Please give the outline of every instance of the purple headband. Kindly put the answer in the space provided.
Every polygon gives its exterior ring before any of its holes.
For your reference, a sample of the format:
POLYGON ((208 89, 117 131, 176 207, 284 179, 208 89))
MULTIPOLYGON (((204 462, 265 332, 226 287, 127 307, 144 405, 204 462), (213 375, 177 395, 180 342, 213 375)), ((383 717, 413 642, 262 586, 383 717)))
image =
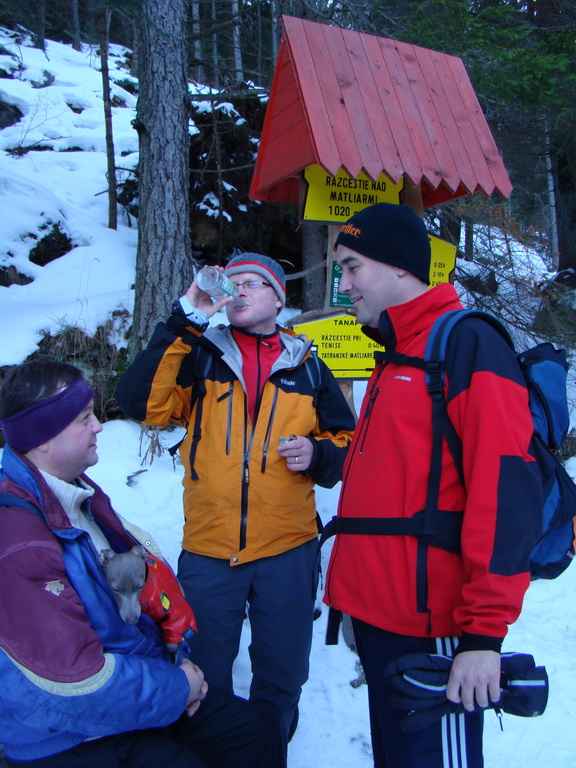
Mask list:
POLYGON ((27 408, 0 421, 8 445, 17 452, 24 453, 46 442, 58 434, 73 421, 95 396, 93 390, 83 377, 79 376, 63 390, 55 395, 35 403, 27 408))

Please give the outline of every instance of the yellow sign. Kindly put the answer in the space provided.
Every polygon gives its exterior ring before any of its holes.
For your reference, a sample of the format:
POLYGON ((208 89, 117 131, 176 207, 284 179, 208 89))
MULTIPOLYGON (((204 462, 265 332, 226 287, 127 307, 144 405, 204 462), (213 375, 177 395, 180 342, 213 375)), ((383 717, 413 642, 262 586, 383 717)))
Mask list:
POLYGON ((456 264, 456 246, 451 244, 432 235, 429 235, 431 250, 430 281, 430 287, 446 282, 450 282, 451 274, 455 268, 456 264))
POLYGON ((297 333, 303 333, 311 339, 318 354, 332 372, 336 378, 351 379, 368 379, 374 367, 374 351, 384 348, 380 345, 376 344, 361 332, 360 327, 353 316, 343 314, 304 323, 294 326, 293 330, 297 333))
POLYGON ((334 177, 321 166, 315 163, 304 170, 304 176, 307 186, 303 218, 308 220, 332 223, 344 222, 353 215, 369 205, 384 202, 399 204, 399 196, 404 184, 403 177, 396 185, 382 173, 376 182, 371 181, 362 171, 355 180, 341 169, 334 177))

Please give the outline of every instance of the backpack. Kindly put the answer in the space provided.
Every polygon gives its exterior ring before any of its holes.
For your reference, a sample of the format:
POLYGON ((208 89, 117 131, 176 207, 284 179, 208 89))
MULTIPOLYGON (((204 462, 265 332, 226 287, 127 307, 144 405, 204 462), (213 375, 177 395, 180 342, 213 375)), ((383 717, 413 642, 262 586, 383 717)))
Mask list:
MULTIPOLYGON (((557 452, 569 429, 569 413, 566 388, 568 365, 565 351, 545 342, 516 355, 529 395, 529 403, 534 425, 531 449, 540 471, 543 499, 539 536, 531 552, 529 566, 532 578, 553 579, 566 569, 574 557, 574 519, 576 515, 576 486, 561 462, 557 452)), ((438 509, 443 440, 445 436, 463 485, 462 450, 460 440, 448 416, 444 391, 446 349, 450 334, 457 323, 469 317, 481 318, 497 330, 513 350, 514 345, 508 332, 497 319, 482 311, 461 309, 444 313, 434 324, 428 337, 424 358, 412 357, 392 350, 374 353, 376 360, 420 368, 425 371, 427 389, 432 401, 432 451, 425 509, 418 512, 411 518, 334 518, 325 527, 321 542, 335 534, 413 535, 423 547, 434 546, 460 554, 462 513, 438 509)))
MULTIPOLYGON (((531 448, 540 472, 543 502, 538 538, 531 552, 529 565, 532 578, 553 579, 566 569, 574 557, 574 519, 576 515, 576 485, 567 472, 558 455, 558 451, 569 430, 570 418, 567 397, 567 375, 569 367, 565 350, 556 348, 550 343, 546 342, 516 354, 529 397, 529 404, 534 426, 531 448)), ((493 316, 478 310, 453 310, 440 317, 435 323, 429 335, 424 358, 428 391, 433 400, 433 412, 439 386, 443 403, 441 417, 446 425, 448 419, 443 392, 445 382, 444 369, 446 350, 450 333, 457 323, 469 317, 478 317, 490 323, 514 350, 514 345, 505 327, 493 316)), ((451 425, 447 423, 447 438, 450 449, 462 477, 461 445, 451 425)))

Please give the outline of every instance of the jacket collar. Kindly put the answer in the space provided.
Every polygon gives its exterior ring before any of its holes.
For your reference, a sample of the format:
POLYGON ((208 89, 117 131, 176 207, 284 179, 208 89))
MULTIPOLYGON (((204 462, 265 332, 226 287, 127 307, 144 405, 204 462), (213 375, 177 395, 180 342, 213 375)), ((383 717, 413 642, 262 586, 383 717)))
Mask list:
POLYGON ((279 328, 280 327, 276 326, 274 331, 268 334, 263 334, 251 332, 245 329, 230 325, 231 329, 234 334, 242 334, 245 336, 253 338, 259 341, 263 341, 275 338, 279 335, 279 328))
POLYGON ((380 314, 378 329, 363 326, 362 331, 371 339, 391 350, 403 351, 417 335, 429 331, 432 325, 438 317, 451 310, 463 307, 454 286, 448 283, 442 283, 428 290, 410 301, 390 307, 380 314))
MULTIPOLYGON (((278 325, 277 329, 282 347, 282 352, 273 367, 273 371, 283 368, 294 368, 301 364, 308 355, 312 346, 312 341, 302 334, 297 335, 292 331, 278 325)), ((224 361, 234 372, 242 382, 242 362, 240 352, 233 336, 231 325, 220 325, 213 327, 209 327, 203 337, 216 349, 224 361)))

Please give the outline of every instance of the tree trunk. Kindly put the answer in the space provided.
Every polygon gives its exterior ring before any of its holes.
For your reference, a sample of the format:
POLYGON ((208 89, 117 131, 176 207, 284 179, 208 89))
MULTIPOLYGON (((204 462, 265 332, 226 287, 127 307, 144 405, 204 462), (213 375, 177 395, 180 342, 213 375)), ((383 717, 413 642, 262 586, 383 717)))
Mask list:
POLYGON ((225 223, 224 214, 224 191, 222 173, 223 169, 221 136, 219 127, 218 118, 219 113, 214 102, 211 102, 211 113, 213 130, 212 135, 216 162, 218 210, 218 232, 217 255, 217 262, 220 266, 223 262, 224 250, 224 227, 225 223))
POLYGON ((45 48, 45 34, 46 12, 46 0, 37 0, 36 5, 36 33, 34 43, 34 47, 44 51, 45 48))
POLYGON ((202 52, 200 16, 200 5, 199 0, 192 0, 191 5, 192 31, 192 47, 194 62, 194 77, 197 82, 204 83, 204 72, 202 52))
POLYGON ((242 82, 244 80, 240 33, 240 15, 239 0, 231 0, 231 8, 233 23, 232 30, 232 34, 234 61, 234 74, 235 78, 238 82, 242 82))
POLYGON ((81 51, 81 43, 80 28, 78 4, 78 0, 70 0, 72 28, 71 37, 72 35, 72 46, 74 50, 81 51))
POLYGON ((112 115, 108 61, 108 40, 111 11, 109 9, 98 12, 98 24, 101 70, 103 87, 103 96, 105 123, 105 130, 107 161, 108 207, 108 228, 117 230, 117 193, 115 165, 115 155, 113 137, 112 115))
POLYGON ((132 55, 130 61, 130 74, 134 77, 138 78, 138 39, 139 35, 138 28, 138 21, 134 17, 131 21, 132 29, 131 33, 132 37, 132 55))
MULTIPOLYGON (((324 259, 325 251, 324 225, 313 222, 302 222, 302 261, 304 270, 308 269, 324 259)), ((319 268, 305 276, 303 282, 303 299, 302 306, 303 312, 322 309, 326 290, 325 270, 319 268)))
POLYGON ((558 231, 558 243, 559 257, 558 266, 560 271, 572 268, 576 271, 576 142, 565 137, 561 146, 556 148, 556 152, 552 152, 554 162, 553 163, 556 179, 556 208, 558 231))
POLYGON ((271 53, 272 69, 274 68, 278 53, 279 25, 278 4, 278 0, 270 0, 271 30, 271 53))
POLYGON ((85 28, 87 31, 87 36, 90 44, 94 44, 97 38, 96 21, 96 15, 95 6, 96 0, 85 0, 85 28))
POLYGON ((558 226, 556 204, 555 182, 553 170, 553 165, 550 153, 550 138, 548 133, 546 136, 546 156, 545 160, 549 208, 550 249, 553 266, 557 272, 559 268, 559 255, 558 226))
POLYGON ((212 64, 213 70, 212 83, 213 87, 218 88, 220 84, 219 62, 218 57, 218 50, 216 26, 217 24, 217 17, 216 0, 211 0, 211 14, 213 29, 211 36, 212 56, 212 64))
POLYGON ((465 219, 464 223, 465 227, 465 251, 464 255, 466 261, 472 262, 474 259, 474 225, 473 221, 469 219, 465 219))
POLYGON ((262 63, 263 53, 262 26, 262 16, 259 2, 256 6, 256 65, 257 81, 261 84, 265 82, 262 63))
POLYGON ((186 14, 186 0, 144 0, 140 28, 139 55, 139 93, 136 122, 140 143, 139 212, 138 245, 134 318, 128 353, 132 358, 149 338, 156 323, 167 315, 173 301, 183 294, 193 279, 189 222, 189 119, 186 71, 187 55, 185 32, 186 14))

